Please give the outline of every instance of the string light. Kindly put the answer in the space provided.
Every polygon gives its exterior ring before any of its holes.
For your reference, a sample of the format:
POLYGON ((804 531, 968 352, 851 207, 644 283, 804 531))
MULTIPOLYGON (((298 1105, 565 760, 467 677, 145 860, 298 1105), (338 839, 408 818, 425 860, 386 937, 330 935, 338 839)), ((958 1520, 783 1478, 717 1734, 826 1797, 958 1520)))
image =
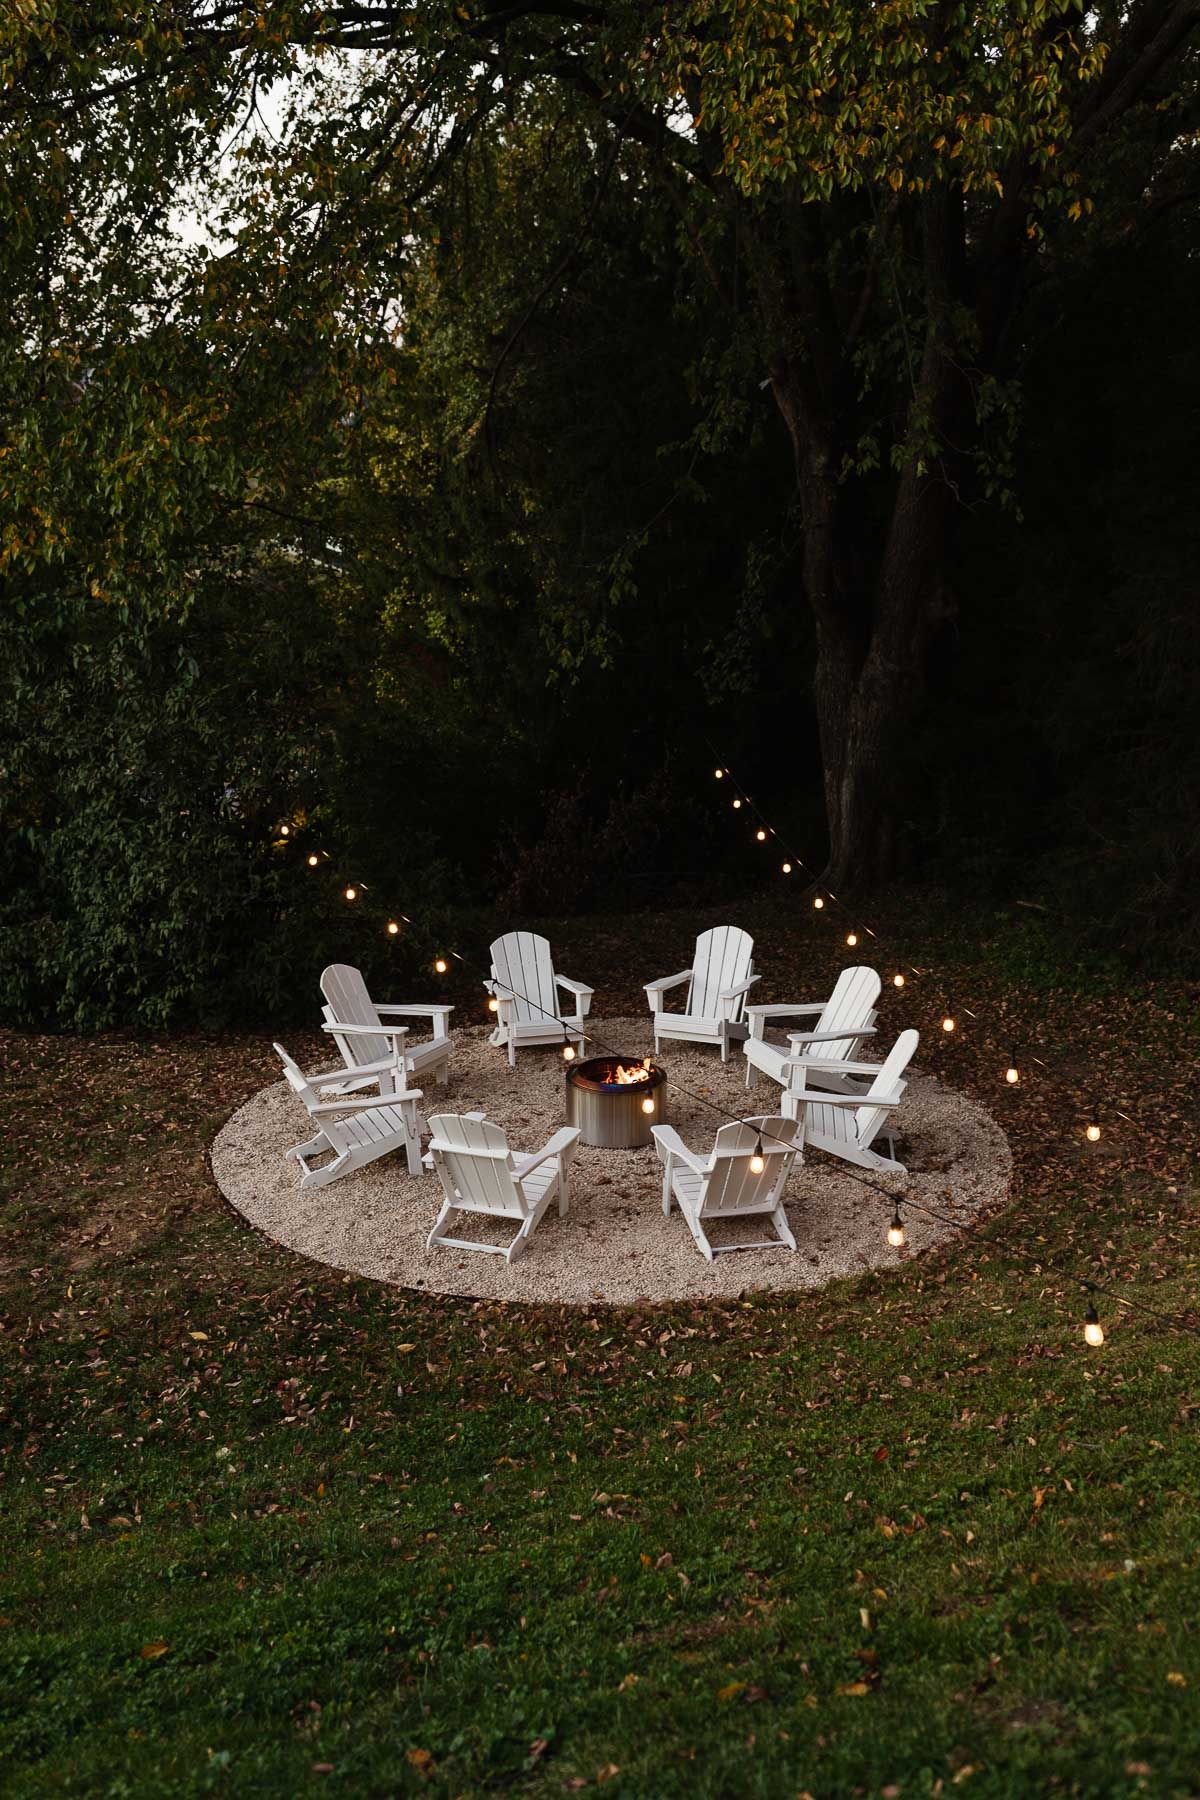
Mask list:
POLYGON ((743 803, 740 797, 735 797, 732 803, 734 809, 736 810, 741 808, 743 803))
POLYGON ((792 871, 792 863, 785 861, 782 865, 782 873, 785 875, 790 875, 792 871))
POLYGON ((399 934, 400 928, 399 924, 395 921, 389 921, 387 927, 387 931, 389 935, 394 936, 399 934))
POLYGON ((906 1241, 906 1235, 899 1208, 898 1203, 887 1231, 887 1242, 893 1247, 898 1248, 903 1247, 906 1241))
POLYGON ((852 948, 857 947, 859 940, 858 935, 855 931, 851 931, 847 935, 845 940, 847 945, 852 948))
POLYGON ((490 1012, 494 1013, 498 1012, 498 1007, 499 1003, 497 998, 494 996, 489 998, 487 1005, 490 1012))
POLYGON ((1016 1085, 1019 1081, 1019 1068, 1013 1063, 1005 1070, 1005 1080, 1010 1085, 1016 1085))
POLYGON ((905 978, 902 972, 897 972, 893 977, 893 985, 897 988, 903 988, 905 984, 905 978))
POLYGON ((757 1136, 755 1150, 751 1156, 749 1164, 750 1171, 756 1175, 763 1173, 765 1166, 765 1159, 763 1151, 761 1133, 757 1136))
POLYGON ((438 957, 434 963, 435 972, 439 974, 446 974, 448 966, 446 960, 442 957, 438 957))
POLYGON ((642 1101, 641 1106, 643 1113, 647 1115, 652 1115, 655 1110, 656 1103, 653 1097, 647 1097, 642 1101))
POLYGON ((941 1027, 944 1033, 951 1034, 956 1030, 956 1021, 952 1009, 942 1018, 941 1027))
POLYGON ((719 780, 723 778, 725 773, 724 768, 719 767, 714 770, 714 777, 719 780))
POLYGON ((574 1045, 567 1043, 563 1045, 562 1056, 565 1061, 569 1062, 575 1059, 576 1055, 576 1050, 574 1045))
POLYGON ((1086 1125, 1085 1134, 1088 1141, 1094 1143, 1099 1141, 1101 1136, 1101 1125, 1094 1119, 1086 1125))
POLYGON ((345 899, 349 902, 354 902, 358 896, 357 889, 353 886, 347 886, 344 892, 345 899))
POLYGON ((766 841, 767 834, 765 830, 760 828, 756 833, 756 837, 757 841, 762 842, 766 841))
POLYGON ((1089 1303, 1084 1316, 1083 1334, 1086 1342, 1090 1347, 1097 1348, 1103 1346, 1106 1338, 1094 1304, 1089 1303))
POLYGON ((316 868, 319 864, 319 857, 315 853, 307 855, 307 865, 311 868, 316 868))
POLYGON ((825 905, 824 898, 819 894, 814 896, 812 904, 815 910, 822 910, 825 905))
POLYGON ((282 838, 286 838, 290 836, 290 825, 285 824, 280 827, 280 835, 282 838))

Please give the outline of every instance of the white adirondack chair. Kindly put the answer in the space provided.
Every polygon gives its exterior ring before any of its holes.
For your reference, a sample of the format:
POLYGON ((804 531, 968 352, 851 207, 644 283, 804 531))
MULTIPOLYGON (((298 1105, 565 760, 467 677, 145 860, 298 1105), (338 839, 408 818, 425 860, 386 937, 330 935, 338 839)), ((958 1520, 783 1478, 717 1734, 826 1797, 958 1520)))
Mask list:
POLYGON ((792 1120, 798 1116, 795 1093, 807 1084, 845 1089, 840 1072, 847 1061, 859 1053, 864 1039, 874 1033, 881 982, 877 971, 861 966, 843 970, 829 999, 825 1003, 756 1005, 746 1007, 750 1033, 743 1045, 747 1088, 756 1074, 766 1074, 782 1087, 781 1111, 792 1120), (787 1033, 789 1046, 787 1050, 765 1038, 767 1022, 803 1015, 818 1015, 811 1030, 787 1033))
POLYGON ((803 1110, 801 1130, 805 1147, 817 1148, 850 1164, 884 1173, 906 1173, 904 1166, 896 1160, 894 1134, 886 1128, 907 1087, 903 1075, 917 1048, 920 1034, 914 1029, 903 1030, 882 1064, 848 1060, 839 1065, 842 1075, 870 1078, 870 1085, 856 1093, 835 1093, 819 1088, 802 1087, 794 1092, 794 1100, 803 1110), (873 1146, 880 1137, 888 1145, 888 1155, 882 1154, 873 1146))
POLYGON ((557 1196, 560 1217, 568 1213, 570 1165, 580 1137, 577 1128, 560 1128, 539 1153, 525 1156, 511 1154, 504 1130, 476 1112, 462 1115, 437 1114, 428 1121, 433 1138, 424 1164, 437 1172, 445 1199, 426 1244, 503 1255, 509 1264, 521 1255, 552 1199, 557 1196), (507 1246, 448 1236, 445 1229, 454 1213, 481 1213, 518 1220, 519 1230, 507 1246))
POLYGON ((746 994, 759 977, 752 972, 753 939, 738 927, 717 927, 698 936, 692 969, 644 985, 652 1013, 656 1055, 663 1037, 719 1044, 722 1062, 728 1061, 729 1045, 746 1037, 748 1028, 743 1019, 746 994), (687 983, 687 994, 682 1012, 665 1012, 663 1003, 666 992, 687 983))
POLYGON ((802 1147, 795 1123, 780 1116, 764 1116, 726 1125, 718 1130, 712 1151, 706 1158, 689 1151, 673 1127, 666 1125, 652 1128, 659 1156, 664 1164, 662 1199, 664 1215, 669 1217, 673 1201, 678 1204, 697 1246, 707 1261, 726 1251, 784 1246, 793 1251, 797 1248, 781 1199, 794 1159, 802 1147), (768 1214, 777 1237, 748 1243, 711 1245, 705 1233, 704 1224, 717 1219, 734 1219, 756 1214, 768 1214), (761 1154, 763 1167, 757 1174, 750 1165, 757 1152, 761 1154))
POLYGON ((321 975, 321 988, 325 1000, 323 1029, 331 1035, 353 1079, 322 1085, 328 1092, 348 1094, 377 1084, 381 1096, 406 1088, 410 1078, 420 1079, 434 1073, 440 1085, 447 1083, 451 1045, 447 1024, 451 1005, 392 1005, 373 1002, 360 970, 350 965, 329 965, 321 975), (388 1024, 384 1020, 430 1019, 433 1036, 417 1044, 407 1043, 408 1024, 388 1024))
POLYGON ((570 1042, 581 1048, 586 1035, 584 1026, 594 989, 555 973, 548 940, 534 933, 519 931, 500 936, 491 946, 492 966, 490 979, 484 985, 497 1002, 497 1023, 490 1042, 506 1049, 510 1066, 515 1066, 517 1047, 570 1042), (560 1009, 559 988, 574 996, 575 1012, 564 1016, 560 1009))
POLYGON ((322 1103, 318 1091, 279 1043, 273 1044, 289 1084, 302 1101, 311 1119, 317 1124, 317 1136, 288 1150, 285 1158, 298 1160, 303 1171, 301 1190, 320 1187, 395 1150, 404 1149, 410 1175, 421 1175, 420 1118, 416 1103, 423 1097, 420 1089, 376 1097, 346 1098, 322 1103), (324 1152, 332 1153, 332 1160, 313 1168, 309 1160, 324 1152))

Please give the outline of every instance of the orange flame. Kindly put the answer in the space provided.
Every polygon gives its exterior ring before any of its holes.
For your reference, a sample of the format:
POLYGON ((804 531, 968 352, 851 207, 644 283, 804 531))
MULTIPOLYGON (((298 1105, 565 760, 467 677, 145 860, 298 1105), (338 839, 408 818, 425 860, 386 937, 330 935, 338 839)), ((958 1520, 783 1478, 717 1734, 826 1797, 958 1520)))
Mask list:
POLYGON ((617 1064, 614 1072, 609 1077, 610 1082, 619 1085, 632 1085, 647 1082, 651 1079, 652 1063, 648 1056, 641 1063, 627 1066, 621 1063, 617 1064))

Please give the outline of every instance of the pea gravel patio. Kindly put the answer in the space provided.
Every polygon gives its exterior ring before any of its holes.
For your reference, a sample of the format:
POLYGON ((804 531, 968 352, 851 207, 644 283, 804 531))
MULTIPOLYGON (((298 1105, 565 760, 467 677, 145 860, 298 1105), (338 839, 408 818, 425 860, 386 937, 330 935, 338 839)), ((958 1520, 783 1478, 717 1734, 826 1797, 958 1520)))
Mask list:
MULTIPOLYGON (((888 1197, 818 1151, 792 1174, 785 1201, 799 1251, 766 1249, 702 1260, 679 1213, 664 1220, 660 1203, 662 1168, 653 1150, 601 1150, 581 1144, 574 1163, 570 1214, 562 1220, 552 1208, 523 1257, 508 1267, 500 1257, 424 1248, 441 1200, 435 1176, 409 1177, 402 1157, 390 1157, 320 1189, 301 1194, 297 1163, 283 1161, 286 1148, 308 1136, 306 1116, 283 1081, 263 1089, 229 1119, 212 1145, 212 1171, 223 1194, 250 1224, 295 1253, 352 1273, 410 1288, 530 1303, 619 1304, 816 1287, 876 1265, 886 1267, 959 1234, 952 1227, 906 1211, 907 1247, 899 1253, 885 1243, 893 1194, 907 1194, 966 1224, 996 1209, 1007 1197, 1013 1164, 1007 1140, 991 1114, 976 1101, 917 1072, 896 1115, 901 1155, 908 1177, 869 1177, 888 1197)), ((426 1087, 424 1112, 482 1110, 506 1129, 515 1152, 536 1151, 563 1121, 564 1062, 556 1049, 525 1051, 514 1070, 487 1040, 487 1027, 455 1032, 449 1087, 426 1087)), ((677 1044, 661 1059, 671 1081, 669 1118, 690 1148, 707 1149, 723 1119, 704 1100, 740 1115, 771 1113, 779 1090, 764 1079, 747 1093, 740 1054, 723 1068, 714 1050, 677 1044), (704 1098, 682 1093, 680 1081, 704 1098)), ((650 1053, 648 1019, 596 1021, 605 1043, 637 1056, 650 1053)), ((750 1219, 745 1234, 753 1238, 762 1222, 750 1219)))

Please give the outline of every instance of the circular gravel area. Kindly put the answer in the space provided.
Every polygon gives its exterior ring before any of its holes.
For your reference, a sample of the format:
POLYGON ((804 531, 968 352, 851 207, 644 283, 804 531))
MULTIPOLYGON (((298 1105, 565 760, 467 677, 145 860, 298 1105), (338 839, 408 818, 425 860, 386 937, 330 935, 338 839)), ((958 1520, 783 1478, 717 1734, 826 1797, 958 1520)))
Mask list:
MULTIPOLYGON (((662 1169, 654 1150, 600 1150, 581 1144, 574 1160, 570 1213, 562 1220, 551 1206, 522 1256, 509 1266, 502 1257, 424 1246, 442 1199, 436 1176, 409 1177, 402 1153, 387 1157, 321 1188, 301 1193, 298 1166, 284 1152, 313 1134, 301 1103, 282 1081, 260 1091, 228 1120, 211 1148, 213 1173, 223 1194, 248 1221, 280 1244, 304 1256, 353 1273, 410 1288, 534 1303, 626 1303, 817 1287, 872 1266, 889 1266, 959 1233, 909 1210, 906 1217, 908 1247, 898 1252, 885 1243, 892 1202, 857 1178, 859 1172, 816 1151, 792 1169, 785 1204, 798 1249, 752 1250, 702 1259, 677 1208, 667 1221, 660 1207, 662 1169)), ((1007 1139, 983 1106, 917 1072, 895 1117, 906 1177, 869 1175, 870 1181, 967 1222, 1004 1202, 1013 1164, 1007 1139)), ((523 1050, 512 1070, 483 1027, 456 1032, 448 1087, 428 1083, 421 1106, 426 1113, 481 1111, 505 1128, 514 1152, 533 1153, 564 1121, 564 1063, 556 1048, 523 1050)), ((687 1083, 703 1100, 671 1086, 667 1115, 690 1149, 708 1151, 721 1120, 704 1099, 747 1117, 773 1111, 779 1090, 764 1077, 747 1092, 741 1052, 722 1067, 717 1050, 664 1040, 661 1061, 669 1080, 687 1083)), ((647 1019, 597 1021, 605 1042, 637 1056, 653 1050, 647 1019)), ((471 1237, 507 1242, 509 1223, 468 1215, 455 1227, 471 1237)), ((713 1245, 762 1236, 764 1220, 751 1218, 742 1225, 717 1225, 709 1234, 713 1245)))

